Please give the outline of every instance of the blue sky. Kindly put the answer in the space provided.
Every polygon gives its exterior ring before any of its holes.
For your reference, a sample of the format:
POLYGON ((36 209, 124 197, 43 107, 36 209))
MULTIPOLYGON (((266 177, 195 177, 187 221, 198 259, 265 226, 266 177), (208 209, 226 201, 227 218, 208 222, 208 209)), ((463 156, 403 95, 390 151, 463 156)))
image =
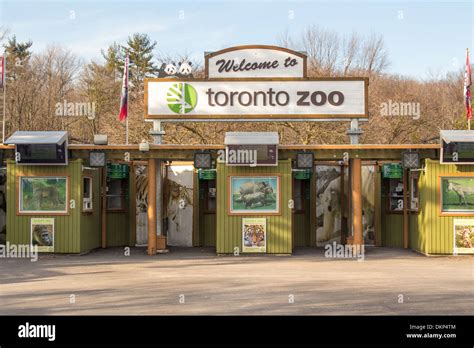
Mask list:
POLYGON ((164 55, 188 54, 194 59, 202 61, 204 52, 242 44, 277 44, 279 36, 286 31, 296 37, 309 25, 315 24, 343 35, 356 31, 362 35, 380 33, 384 37, 390 60, 389 72, 425 79, 430 73, 441 74, 464 67, 466 46, 473 50, 474 10, 472 1, 315 1, 224 1, 76 1, 66 0, 46 1, 0 0, 0 25, 5 26, 22 41, 31 39, 34 43, 33 50, 37 52, 52 44, 61 44, 87 60, 100 60, 100 50, 115 41, 121 43, 133 32, 145 32, 158 42, 157 52, 164 55))

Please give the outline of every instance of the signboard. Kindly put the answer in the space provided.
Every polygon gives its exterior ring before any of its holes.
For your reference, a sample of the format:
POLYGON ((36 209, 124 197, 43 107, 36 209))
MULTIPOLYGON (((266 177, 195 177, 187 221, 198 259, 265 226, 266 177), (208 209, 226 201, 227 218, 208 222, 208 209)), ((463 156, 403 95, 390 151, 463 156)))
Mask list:
POLYGON ((394 163, 392 164, 384 164, 382 167, 382 177, 386 179, 401 179, 403 175, 402 176, 403 170, 401 164, 394 163))
POLYGON ((31 243, 32 247, 37 247, 38 252, 54 252, 54 218, 31 218, 31 243))
POLYGON ((216 170, 210 169, 212 170, 199 169, 198 172, 198 178, 201 180, 215 180, 216 178, 216 170))
POLYGON ((474 254, 474 219, 453 219, 454 233, 454 239, 453 254, 474 254))
POLYGON ((267 238, 266 223, 266 218, 242 218, 242 252, 266 252, 266 242, 267 238))
POLYGON ((269 145, 238 144, 240 145, 226 145, 226 162, 227 166, 249 166, 253 167, 258 166, 278 166, 278 154, 277 145, 273 144, 269 145))
POLYGON ((299 180, 306 180, 311 178, 311 173, 312 173, 310 169, 304 169, 300 170, 295 170, 293 171, 294 179, 299 180))
POLYGON ((205 78, 261 78, 270 77, 301 78, 306 77, 306 71, 307 57, 305 54, 285 48, 275 46, 256 45, 240 46, 228 48, 215 52, 209 53, 205 55, 205 78))
POLYGON ((107 167, 107 177, 113 179, 124 179, 128 177, 128 166, 124 164, 108 164, 107 167))
POLYGON ((216 80, 202 80, 150 79, 145 80, 145 118, 150 119, 184 120, 189 119, 300 119, 329 118, 368 118, 367 95, 368 80, 363 78, 335 78, 330 80, 324 79, 290 80, 286 79, 234 80, 230 79, 216 80))
POLYGON ((442 141, 440 164, 474 164, 474 142, 453 142, 447 143, 444 141, 442 141))

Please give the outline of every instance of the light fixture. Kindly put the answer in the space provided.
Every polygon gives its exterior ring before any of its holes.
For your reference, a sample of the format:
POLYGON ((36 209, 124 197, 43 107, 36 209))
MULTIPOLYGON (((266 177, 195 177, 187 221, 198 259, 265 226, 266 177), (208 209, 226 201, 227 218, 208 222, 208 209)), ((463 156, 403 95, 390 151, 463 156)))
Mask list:
POLYGON ((148 152, 150 149, 149 143, 145 140, 141 140, 143 141, 139 144, 139 151, 144 152, 148 152))
POLYGON ((90 151, 89 154, 89 166, 92 167, 102 167, 106 166, 106 155, 105 151, 90 151))
POLYGON ((402 167, 405 169, 418 169, 421 167, 420 154, 417 152, 403 152, 402 155, 402 167))
POLYGON ((212 157, 211 153, 207 152, 196 152, 194 156, 194 167, 197 169, 211 169, 212 167, 212 157))
POLYGON ((301 153, 297 153, 296 162, 296 168, 299 169, 312 169, 314 164, 314 154, 311 152, 299 152, 301 153))
POLYGON ((94 137, 94 145, 107 145, 108 143, 108 136, 103 134, 95 134, 94 137))

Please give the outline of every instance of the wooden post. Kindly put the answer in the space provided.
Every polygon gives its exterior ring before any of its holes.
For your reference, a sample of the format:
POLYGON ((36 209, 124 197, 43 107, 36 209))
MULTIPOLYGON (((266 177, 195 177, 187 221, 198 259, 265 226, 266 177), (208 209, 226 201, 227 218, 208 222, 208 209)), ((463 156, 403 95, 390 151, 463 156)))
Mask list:
POLYGON ((102 179, 101 190, 102 194, 101 215, 101 219, 102 223, 101 230, 101 244, 102 248, 106 248, 107 242, 107 213, 106 215, 107 209, 107 166, 104 166, 101 171, 102 175, 102 179))
POLYGON ((156 255, 157 234, 156 205, 156 159, 148 159, 148 206, 147 210, 148 224, 148 250, 147 248, 148 255, 156 255))
POLYGON ((375 212, 374 219, 375 245, 378 246, 382 246, 381 240, 382 230, 381 232, 382 220, 382 196, 381 198, 382 183, 380 165, 376 165, 375 168, 376 168, 375 185, 374 192, 375 198, 374 203, 375 201, 374 214, 375 212))
POLYGON ((345 196, 344 198, 345 193, 344 186, 345 166, 341 164, 340 169, 340 192, 341 198, 340 196, 341 212, 341 243, 346 244, 347 236, 347 231, 344 217, 345 205, 345 196))
POLYGON ((361 178, 361 159, 350 159, 351 171, 351 186, 352 208, 352 219, 353 241, 353 245, 363 245, 363 236, 362 213, 362 198, 361 185, 362 187, 361 178))
POLYGON ((409 245, 409 225, 408 208, 409 210, 408 203, 408 171, 404 169, 403 170, 403 246, 406 250, 407 249, 409 245))

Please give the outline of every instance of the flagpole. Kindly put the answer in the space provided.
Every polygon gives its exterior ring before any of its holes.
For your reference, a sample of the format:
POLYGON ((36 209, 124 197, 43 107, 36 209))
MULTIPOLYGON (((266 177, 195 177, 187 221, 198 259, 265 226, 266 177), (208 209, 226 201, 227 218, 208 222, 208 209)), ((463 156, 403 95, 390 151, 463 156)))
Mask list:
POLYGON ((127 86, 126 85, 127 91, 127 107, 126 126, 126 145, 130 144, 129 143, 129 97, 130 93, 129 86, 129 59, 128 50, 127 53, 127 60, 126 58, 127 66, 127 82, 126 80, 127 86))
MULTIPOLYGON (((470 132, 471 128, 471 120, 468 115, 468 129, 470 132)), ((469 50, 470 49, 466 48, 467 59, 469 62, 470 64, 469 55, 469 50)), ((470 79, 470 76, 469 77, 470 79)))
POLYGON ((3 74, 2 78, 3 88, 3 109, 2 128, 2 144, 4 144, 5 140, 5 128, 6 108, 6 56, 4 51, 3 58, 3 65, 2 70, 3 68, 2 74, 3 74))

